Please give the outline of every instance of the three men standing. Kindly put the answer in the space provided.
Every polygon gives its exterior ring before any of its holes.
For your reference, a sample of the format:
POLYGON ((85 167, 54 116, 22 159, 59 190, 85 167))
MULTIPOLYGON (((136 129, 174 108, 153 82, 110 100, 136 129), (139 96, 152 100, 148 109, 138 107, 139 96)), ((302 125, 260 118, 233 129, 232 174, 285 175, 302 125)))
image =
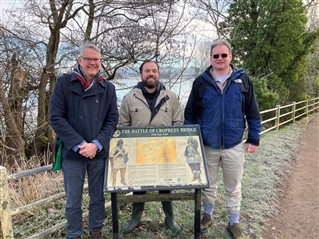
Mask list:
MULTIPOLYGON (((140 73, 141 81, 124 97, 120 109, 119 122, 116 101, 116 95, 114 86, 105 80, 100 72, 101 58, 99 49, 92 44, 83 44, 78 59, 78 65, 70 76, 70 99, 66 99, 63 82, 69 78, 63 75, 58 79, 51 98, 50 111, 50 119, 52 127, 63 143, 62 156, 62 167, 67 198, 66 208, 67 226, 67 238, 80 238, 82 231, 82 212, 81 208, 83 185, 86 172, 88 172, 88 177, 90 197, 89 216, 89 227, 90 235, 95 238, 102 238, 101 230, 105 216, 103 189, 105 162, 109 154, 109 143, 118 122, 118 126, 161 126, 182 125, 184 120, 179 101, 175 93, 167 89, 159 80, 159 66, 155 61, 146 60, 140 67, 140 73)), ((202 189, 202 200, 204 208, 204 213, 201 223, 202 232, 211 226, 214 206, 216 200, 219 165, 223 169, 226 204, 229 220, 228 229, 236 239, 244 238, 239 222, 241 196, 241 182, 243 174, 244 158, 244 152, 255 152, 259 144, 261 125, 260 113, 252 82, 242 68, 236 69, 231 63, 232 57, 230 44, 224 40, 216 40, 211 47, 210 58, 211 66, 195 80, 185 110, 185 124, 199 124, 205 148, 206 157, 211 185, 209 189, 202 189), (248 127, 248 136, 245 147, 242 141, 247 121, 248 127)), ((133 203, 133 207, 130 222, 122 228, 122 233, 130 233, 139 225, 144 208, 144 203, 133 203)), ((173 206, 171 201, 163 201, 162 204, 165 215, 165 224, 175 234, 179 233, 181 229, 174 219, 173 206)), ((158 193, 170 193, 169 189, 158 193)), ((133 194, 145 194, 137 191, 133 194)), ((122 184, 126 184, 123 179, 122 184)))

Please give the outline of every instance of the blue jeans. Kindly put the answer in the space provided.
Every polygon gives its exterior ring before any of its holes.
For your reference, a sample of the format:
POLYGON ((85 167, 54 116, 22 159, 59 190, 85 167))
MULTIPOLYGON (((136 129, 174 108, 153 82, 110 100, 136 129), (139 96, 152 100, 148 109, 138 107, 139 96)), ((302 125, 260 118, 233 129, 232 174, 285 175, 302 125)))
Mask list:
POLYGON ((105 165, 106 159, 85 159, 81 160, 77 159, 66 159, 62 158, 62 168, 64 179, 64 186, 67 199, 65 208, 65 212, 67 221, 66 229, 67 233, 67 238, 79 237, 83 233, 82 220, 82 195, 86 172, 88 175, 88 181, 90 201, 89 204, 89 219, 88 228, 91 232, 93 229, 102 227, 105 219, 105 203, 103 187, 104 187, 104 181, 105 165))

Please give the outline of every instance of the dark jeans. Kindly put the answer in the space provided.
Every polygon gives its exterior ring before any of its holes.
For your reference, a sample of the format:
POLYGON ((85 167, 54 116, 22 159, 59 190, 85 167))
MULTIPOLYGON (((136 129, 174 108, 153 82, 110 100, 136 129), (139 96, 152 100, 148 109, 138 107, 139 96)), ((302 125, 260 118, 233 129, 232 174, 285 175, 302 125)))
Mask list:
POLYGON ((62 159, 62 168, 64 179, 64 186, 67 199, 65 209, 65 211, 67 222, 66 228, 67 232, 67 238, 76 237, 82 235, 83 231, 82 222, 82 195, 86 172, 88 176, 89 196, 90 196, 89 209, 89 219, 88 228, 91 232, 93 229, 102 227, 105 219, 105 202, 103 189, 104 183, 104 176, 106 159, 86 159, 80 160, 66 159, 62 159))

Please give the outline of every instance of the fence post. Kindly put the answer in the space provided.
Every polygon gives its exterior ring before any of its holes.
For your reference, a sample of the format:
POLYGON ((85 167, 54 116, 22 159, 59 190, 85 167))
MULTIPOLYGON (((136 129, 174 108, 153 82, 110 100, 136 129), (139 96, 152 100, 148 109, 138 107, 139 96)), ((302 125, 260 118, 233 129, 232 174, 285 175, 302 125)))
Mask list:
POLYGON ((8 187, 8 183, 6 169, 5 167, 0 166, 0 238, 11 239, 13 239, 13 232, 11 214, 9 199, 8 187))
POLYGON ((279 130, 280 122, 280 105, 277 105, 276 108, 277 108, 276 113, 276 130, 279 130))
POLYGON ((306 117, 308 117, 308 113, 309 103, 308 105, 309 100, 307 100, 306 103, 306 117))
POLYGON ((293 103, 293 105, 292 108, 293 106, 292 111, 292 122, 295 123, 296 123, 296 101, 291 102, 293 103))

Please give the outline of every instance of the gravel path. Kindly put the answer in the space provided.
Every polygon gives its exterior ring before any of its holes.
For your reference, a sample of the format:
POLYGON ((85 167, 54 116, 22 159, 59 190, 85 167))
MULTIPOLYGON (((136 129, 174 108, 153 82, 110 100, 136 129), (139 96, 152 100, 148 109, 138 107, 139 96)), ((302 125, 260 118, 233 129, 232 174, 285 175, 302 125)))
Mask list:
POLYGON ((293 173, 283 179, 281 188, 283 195, 279 200, 279 211, 275 217, 266 221, 266 229, 263 234, 263 239, 319 239, 319 190, 319 172, 318 168, 319 162, 318 150, 319 146, 319 114, 317 113, 308 123, 305 133, 301 139, 300 146, 298 154, 298 158, 294 165, 294 169, 293 173))

